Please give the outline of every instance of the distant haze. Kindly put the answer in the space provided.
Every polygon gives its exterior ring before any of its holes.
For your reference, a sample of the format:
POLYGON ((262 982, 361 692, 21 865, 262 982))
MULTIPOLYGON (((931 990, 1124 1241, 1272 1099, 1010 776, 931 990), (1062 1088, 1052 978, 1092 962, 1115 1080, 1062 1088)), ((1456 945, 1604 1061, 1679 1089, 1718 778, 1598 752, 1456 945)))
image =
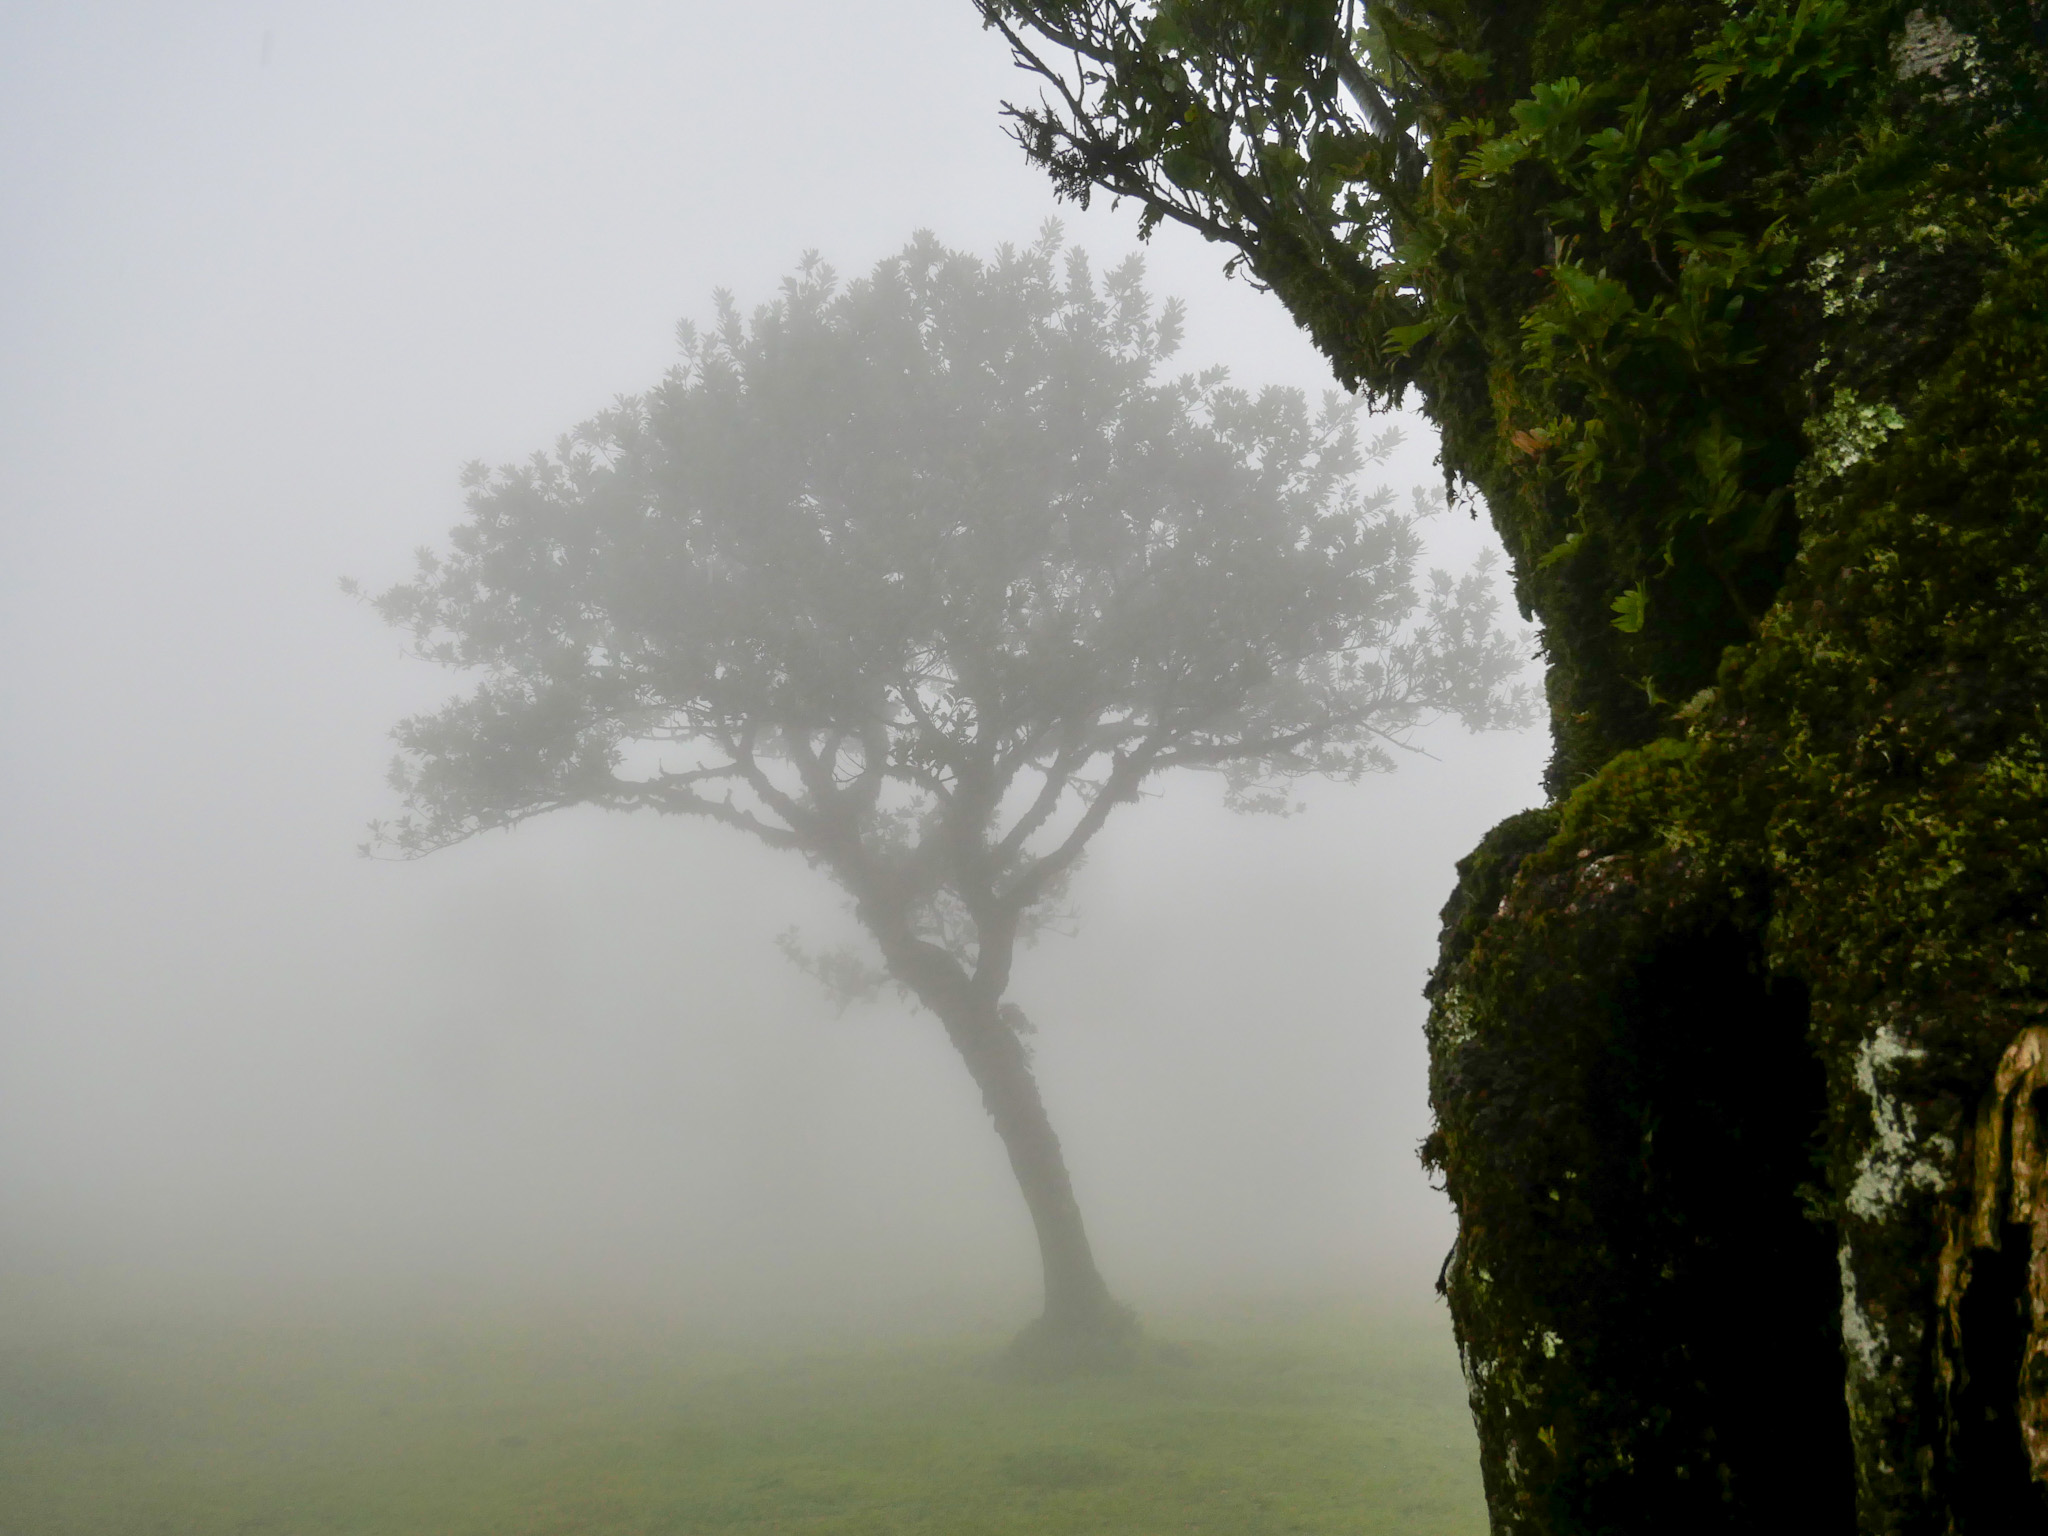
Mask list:
MULTIPOLYGON (((706 827, 575 812, 409 864, 358 859, 363 824, 390 811, 388 728, 459 686, 336 588, 343 574, 381 588, 458 519, 462 463, 520 458, 669 365, 676 320, 706 317, 720 285, 751 307, 813 246, 850 277, 924 226, 964 249, 1026 240, 1055 212, 1103 266, 1135 245, 1134 210, 1059 208, 1001 129, 998 98, 1028 89, 964 0, 847 5, 698 3, 14 6, 0 24, 0 771, 0 1287, 142 1299, 428 1295, 648 1307, 713 1322, 1019 1323, 1035 1304, 1036 1260, 1026 1216, 972 1087, 932 1022, 891 1003, 841 1013, 772 943, 791 922, 828 941, 852 932, 833 889, 801 864, 706 827)), ((1028 955, 1014 993, 1038 1025, 1038 1065, 1110 1283, 1141 1308, 1346 1291, 1424 1300, 1452 1227, 1413 1154, 1427 1128, 1420 995, 1454 862, 1493 821, 1538 799, 1541 735, 1474 736, 1442 726, 1389 778, 1311 789, 1303 816, 1235 818, 1210 781, 1175 782, 1108 830, 1073 889, 1079 928, 1028 955)), ((1189 301, 1188 368, 1226 362, 1239 382, 1328 388, 1325 368, 1271 297, 1221 276, 1222 252, 1166 229, 1148 247, 1153 290, 1189 301)), ((1442 564, 1461 567, 1491 534, 1458 511, 1428 524, 1442 564)), ((1439 478, 1419 425, 1390 480, 1401 490, 1439 478)))

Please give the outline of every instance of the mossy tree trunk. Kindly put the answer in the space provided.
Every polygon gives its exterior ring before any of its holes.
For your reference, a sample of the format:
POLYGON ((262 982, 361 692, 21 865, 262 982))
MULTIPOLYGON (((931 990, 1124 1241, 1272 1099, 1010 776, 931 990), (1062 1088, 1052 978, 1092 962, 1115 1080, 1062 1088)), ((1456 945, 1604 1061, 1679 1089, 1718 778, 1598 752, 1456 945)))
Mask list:
POLYGON ((1685 732, 1616 756, 1558 807, 1504 824, 1463 867, 1433 994, 1433 1086, 1440 1122, 1430 1148, 1460 1207, 1462 1238, 1447 1280, 1483 1432, 1496 1525, 1517 1532, 1623 1529, 1653 1521, 1710 1530, 1771 1527, 1789 1485, 1810 1501, 1799 1528, 1908 1533, 2048 1528, 2048 1247, 2038 1093, 2048 1082, 2048 971, 2048 584, 2048 255, 2038 248, 1989 273, 1950 353, 1911 392, 1911 410, 1859 466, 1803 499, 1803 552, 1755 642, 1733 649, 1685 732))
POLYGON ((1497 317, 1444 344, 1444 378, 1485 367, 1485 398, 1441 391, 1447 458, 1484 486, 1549 651, 1556 740, 1551 807, 1501 827, 1463 868, 1432 993, 1433 1159, 1460 1211, 1461 1240, 1445 1276, 1482 1435, 1494 1525, 1503 1532, 1800 1529, 1896 1533, 2048 1530, 2048 1213, 2031 1096, 2048 1078, 2013 1055, 2048 1007, 2048 593, 2038 573, 2048 552, 2048 188, 2043 181, 2048 29, 2029 4, 1653 6, 1534 5, 1520 46, 1489 7, 1520 105, 1463 167, 1470 219, 1497 251, 1542 250, 1533 277, 1496 276, 1497 317), (1665 252, 1641 207, 1690 175, 1721 205, 1665 252), (1720 80, 1723 123, 1683 116, 1720 80), (1670 328, 1700 327, 1657 358, 1670 328))
POLYGON ((2048 6, 2033 0, 1411 0, 1165 0, 1137 11, 1109 0, 979 0, 1046 85, 1019 136, 1070 193, 1101 187, 1236 246, 1353 385, 1389 402, 1416 394, 1442 432, 1444 466, 1482 491, 1542 638, 1555 743, 1546 806, 1504 823, 1462 865, 1430 994, 1434 1164, 1460 1214, 1446 1285, 1479 1425, 1494 1529, 1519 1536, 1648 1531, 2012 1532, 2048 1528, 2048 712, 2048 6))
POLYGON ((1868 301, 1827 339, 1820 360, 1891 348, 1933 365, 1883 378, 1806 425, 1815 444, 1874 423, 1843 465, 1799 484, 1800 552, 1753 639, 1724 653, 1715 683, 1661 739, 1613 755, 1553 810, 1503 827, 1465 868, 1434 990, 1435 1159, 1447 1174, 1464 1233, 1448 1280, 1484 1436, 1495 1523, 1505 1531, 1595 1531, 1655 1522, 1707 1530, 1770 1528, 1800 1489, 1799 1528, 1895 1533, 2048 1529, 2048 1287, 2034 1093, 2048 1078, 2022 1057, 2048 1002, 2048 611, 2041 568, 2048 541, 2048 261, 2037 233, 1962 267, 1938 236, 1905 234, 1860 252, 1861 270, 1915 286, 1916 305, 1868 301))
MULTIPOLYGON (((1497 1529, 1530 1532, 1794 1529, 1913 1534, 2048 1529, 2048 1229, 2028 1072, 2010 1060, 2048 1005, 2048 232, 2039 177, 2040 29, 2023 7, 1898 8, 1860 67, 1884 84, 1811 103, 1781 168, 1811 222, 1792 261, 1753 299, 1782 327, 1753 382, 1779 385, 1780 531, 1796 530, 1766 602, 1731 636, 1673 615, 1675 656, 1689 628, 1701 643, 1677 665, 1618 631, 1591 637, 1573 580, 1539 575, 1527 585, 1552 634, 1578 626, 1587 639, 1555 649, 1561 715, 1553 807, 1506 825, 1462 869, 1433 990, 1432 1144, 1462 1218, 1460 1245, 1446 1278, 1487 1452, 1487 1479, 1497 1529), (1652 721, 1632 725, 1620 691, 1632 684, 1652 721)), ((1538 456, 1496 496, 1525 567, 1547 538, 1542 509, 1574 499, 1538 456)), ((1660 623, 1657 579, 1675 582, 1706 544, 1673 546, 1673 575, 1652 579, 1644 632, 1660 623)), ((1519 408, 1557 380, 1518 379, 1519 408)))

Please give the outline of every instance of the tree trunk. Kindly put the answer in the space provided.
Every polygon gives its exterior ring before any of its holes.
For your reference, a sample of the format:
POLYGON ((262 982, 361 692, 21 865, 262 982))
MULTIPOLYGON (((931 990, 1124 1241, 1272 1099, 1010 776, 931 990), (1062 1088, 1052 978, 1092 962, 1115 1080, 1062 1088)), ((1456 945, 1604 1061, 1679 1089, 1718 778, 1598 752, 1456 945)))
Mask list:
POLYGON ((941 1017, 949 1037, 969 1069, 1002 1140, 1034 1224, 1043 1265, 1044 1311, 1019 1339, 1019 1348, 1055 1366, 1078 1365, 1112 1356, 1127 1346, 1137 1329, 1131 1311, 1113 1299, 1097 1266, 1059 1143, 1046 1112, 1024 1042, 996 1009, 967 1006, 947 1010, 941 1017))
MULTIPOLYGON (((1433 1158, 1460 1213, 1460 1240, 1444 1276, 1484 1445, 1488 1497, 1499 1536, 1570 1536, 1604 1530, 1861 1532, 1863 1536, 1988 1536, 2048 1529, 2048 1076, 2048 772, 2048 611, 2036 582, 2047 533, 2048 237, 2020 257, 1982 256, 1965 287, 1948 353, 1900 389, 1899 423, 1848 473, 1801 487, 1801 558, 1755 640, 1723 655, 1716 688, 1667 740, 1615 755, 1559 805, 1505 823, 1462 867, 1432 993, 1433 1158)), ((1931 314, 1947 271, 1903 239, 1872 250, 1931 314)), ((1889 341, 1915 313, 1901 301, 1870 312, 1889 341)))
POLYGON ((1604 1530, 1861 1532, 1863 1536, 1974 1536, 2048 1529, 2048 1103, 2048 985, 2048 615, 2036 574, 2047 543, 2048 235, 2016 257, 1987 242, 1969 266, 1945 248, 1875 235, 1856 257, 1893 283, 1828 337, 1826 379, 1871 379, 1849 367, 1882 340, 1915 366, 1886 384, 1901 405, 1851 469, 1799 483, 1801 555, 1753 641, 1722 654, 1716 684, 1664 740, 1613 755, 1558 805, 1503 825, 1463 867, 1432 992, 1433 1157, 1460 1212, 1460 1238, 1445 1279, 1483 1441, 1488 1497, 1499 1536, 1570 1536, 1604 1530), (1900 342, 1929 314, 1947 327, 1919 353, 1900 342))
POLYGON ((939 1020, 975 1082, 1003 1142, 1035 1228, 1043 1265, 1044 1311, 1016 1340, 1017 1360, 1035 1373, 1055 1374, 1110 1362, 1126 1351, 1138 1332, 1134 1314, 1111 1297, 1094 1259, 1067 1168, 1032 1071, 1029 1052, 1009 1015, 1022 1015, 1000 1002, 1015 944, 1014 918, 1007 930, 993 919, 979 934, 981 952, 973 975, 955 956, 915 935, 897 904, 870 894, 857 903, 859 917, 880 946, 888 971, 939 1020))
MULTIPOLYGON (((1634 559, 1689 486, 1656 487, 1641 458, 1570 476, 1544 460, 1546 422, 1580 420, 1651 376, 1616 372, 1598 394, 1529 351, 1527 323, 1553 296, 1516 292, 1527 267, 1501 253, 1549 248, 1553 189, 1501 176, 1486 237, 1457 277, 1497 264, 1500 326, 1469 354, 1493 371, 1435 399, 1447 456, 1482 480, 1546 639, 1558 744, 1552 805, 1502 824, 1461 867, 1431 993, 1432 1161, 1460 1214, 1444 1281, 1468 1377, 1495 1536, 1800 1531, 1945 1536, 2048 1530, 2048 798, 2048 612, 2038 575, 2048 540, 2048 271, 2041 10, 2009 0, 1843 8, 1857 23, 1828 44, 1845 87, 1729 111, 1767 114, 1775 134, 1746 170, 1730 146, 1724 193, 1753 230, 1781 217, 1800 258, 1746 296, 1757 361, 1640 386, 1635 406, 1676 443, 1701 420, 1736 422, 1758 487, 1777 482, 1797 549, 1738 638, 1677 600, 1680 579, 1711 596, 1713 544, 1667 541, 1648 623, 1624 632, 1602 548, 1634 559), (1887 189, 1849 207, 1831 189, 1877 187, 1887 189)), ((1600 79, 1616 96, 1694 105, 1638 51, 1649 28, 1618 3, 1588 10, 1540 0, 1519 82, 1600 79)), ((1698 5, 1698 38, 1742 41, 1755 80, 1780 61, 1754 27, 1776 7, 1698 5)), ((1582 271, 1625 271, 1626 247, 1581 224, 1572 236, 1582 271)))

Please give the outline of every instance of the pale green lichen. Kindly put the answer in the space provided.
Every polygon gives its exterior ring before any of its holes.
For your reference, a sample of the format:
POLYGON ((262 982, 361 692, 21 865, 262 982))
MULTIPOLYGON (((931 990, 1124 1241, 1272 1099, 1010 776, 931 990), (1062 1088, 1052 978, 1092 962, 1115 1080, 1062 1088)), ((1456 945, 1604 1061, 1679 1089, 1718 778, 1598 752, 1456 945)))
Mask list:
POLYGON ((1803 427, 1812 447, 1796 478, 1802 489, 1841 475, 1868 459, 1891 434, 1906 427, 1905 417, 1889 402, 1864 402, 1849 387, 1835 386, 1830 407, 1809 419, 1803 427))
POLYGON ((1892 43, 1892 57, 1896 76, 1902 81, 1928 75, 1953 81, 1938 99, 1957 102, 1982 90, 1982 61, 1976 40, 1955 28, 1946 18, 1917 9, 1908 15, 1901 31, 1892 43))
POLYGON ((1900 1064, 1924 1060, 1927 1052, 1907 1043, 1893 1022, 1879 1024, 1857 1050, 1854 1069, 1856 1084, 1870 1102, 1873 1137, 1858 1159, 1857 1175, 1844 1201, 1851 1213, 1868 1220, 1882 1219, 1913 1187, 1937 1192, 1948 1186, 1945 1165, 1952 1163, 1955 1149, 1951 1139, 1938 1133, 1921 1139, 1914 1108, 1890 1092, 1888 1081, 1900 1064))
POLYGON ((1857 276, 1843 277, 1845 254, 1837 249, 1818 253, 1809 264, 1806 287, 1820 297, 1824 317, 1833 318, 1847 310, 1856 296, 1861 283, 1857 276))
POLYGON ((1430 1025, 1440 1049, 1458 1049, 1474 1039, 1476 1031, 1471 1002, 1462 989, 1454 985, 1444 988, 1436 999, 1436 1011, 1430 1025))

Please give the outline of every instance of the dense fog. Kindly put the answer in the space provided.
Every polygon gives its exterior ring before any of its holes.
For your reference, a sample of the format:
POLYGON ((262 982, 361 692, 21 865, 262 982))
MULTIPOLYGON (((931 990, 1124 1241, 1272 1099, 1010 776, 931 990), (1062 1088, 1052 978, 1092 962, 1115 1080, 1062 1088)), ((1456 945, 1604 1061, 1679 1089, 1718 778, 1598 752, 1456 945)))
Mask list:
MULTIPOLYGON (((1059 208, 1001 127, 998 100, 1028 89, 964 0, 756 5, 507 3, 16 6, 0 17, 0 641, 0 1284, 16 1299, 279 1308, 391 1301, 645 1309, 711 1326, 1015 1327, 1036 1305, 1032 1230, 973 1086, 932 1021, 893 1002, 841 1009, 774 946, 792 922, 824 942, 852 934, 841 896, 810 868, 714 827, 574 811, 412 862, 358 858, 365 823, 392 812, 390 726, 460 687, 336 584, 388 585, 460 517, 462 463, 519 459, 670 365, 677 320, 709 316, 714 288, 758 303, 811 247, 853 276, 924 227, 965 250, 1029 240, 1055 211, 1103 267, 1135 247, 1135 210, 1059 208)), ((1079 925, 1028 953, 1013 992, 1038 1024, 1038 1068, 1109 1283, 1142 1311, 1348 1293, 1425 1304, 1452 1225, 1414 1158, 1427 1125, 1420 993, 1454 862, 1493 821, 1538 799, 1541 733, 1475 735, 1443 723, 1389 777, 1309 788, 1301 816, 1233 816, 1211 780, 1172 780, 1109 826, 1072 890, 1079 925)), ((1322 391, 1327 373, 1274 299, 1222 274, 1223 252, 1168 228, 1146 247, 1152 289, 1189 302, 1185 364, 1322 391)), ((1458 510, 1425 524, 1435 562, 1462 567, 1491 534, 1458 510)), ((1402 491, 1439 477, 1417 423, 1387 479, 1402 491)))

